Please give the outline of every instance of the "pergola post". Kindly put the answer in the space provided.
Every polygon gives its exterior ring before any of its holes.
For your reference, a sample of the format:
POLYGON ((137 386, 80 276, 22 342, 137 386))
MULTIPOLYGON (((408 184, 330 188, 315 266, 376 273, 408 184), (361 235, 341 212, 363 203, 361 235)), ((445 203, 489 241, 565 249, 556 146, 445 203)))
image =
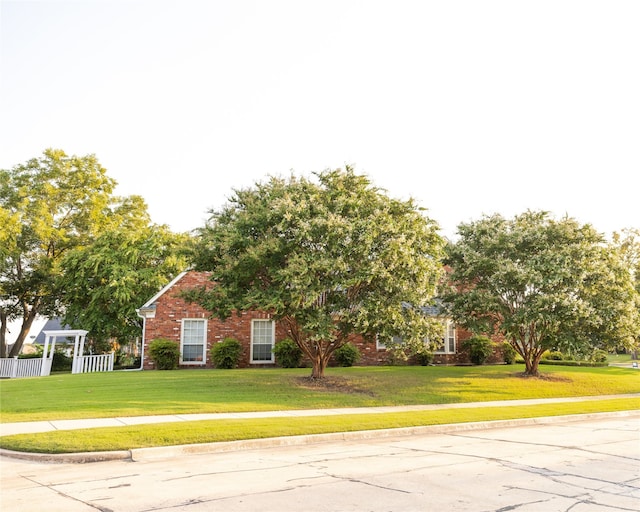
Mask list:
POLYGON ((60 330, 56 331, 43 331, 45 335, 45 342, 41 372, 41 376, 45 376, 50 374, 56 339, 58 337, 66 337, 64 338, 74 337, 74 346, 72 368, 72 373, 78 373, 78 367, 80 363, 79 359, 82 355, 84 350, 84 343, 86 335, 89 332, 85 330, 60 330))

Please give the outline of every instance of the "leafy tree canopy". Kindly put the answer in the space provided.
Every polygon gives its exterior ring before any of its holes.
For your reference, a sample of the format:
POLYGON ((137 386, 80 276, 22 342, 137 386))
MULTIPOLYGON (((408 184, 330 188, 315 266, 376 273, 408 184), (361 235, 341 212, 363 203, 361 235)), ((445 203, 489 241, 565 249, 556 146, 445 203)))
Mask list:
POLYGON ((633 342, 633 333, 638 330, 637 293, 633 287, 631 275, 618 250, 604 242, 604 238, 589 225, 580 225, 572 218, 552 219, 547 212, 527 212, 508 220, 499 215, 485 216, 478 221, 458 226, 459 240, 448 247, 447 263, 452 267, 450 278, 452 288, 444 297, 456 322, 478 333, 501 333, 525 360, 527 374, 537 375, 539 360, 546 349, 570 346, 583 351, 590 347, 607 347, 633 342))
POLYGON ((94 155, 68 156, 61 150, 48 149, 40 158, 32 159, 9 170, 0 170, 0 220, 4 223, 0 240, 0 318, 2 322, 0 333, 0 355, 6 355, 5 337, 7 320, 22 318, 22 328, 11 350, 11 356, 19 354, 36 314, 49 315, 59 314, 62 305, 58 284, 61 271, 60 261, 68 251, 90 244, 99 233, 117 226, 133 228, 148 224, 149 219, 144 201, 138 195, 122 198, 113 195, 115 181, 109 177, 94 155))
POLYGON ((136 312, 136 308, 165 285, 188 265, 184 250, 190 238, 183 234, 174 234, 165 226, 152 225, 135 229, 131 228, 110 230, 103 233, 90 245, 69 251, 62 261, 63 273, 60 282, 62 300, 66 304, 64 322, 70 325, 79 325, 90 331, 93 340, 104 341, 115 338, 121 345, 135 339, 140 335, 142 323, 136 312))
POLYGON ((640 229, 634 228, 627 228, 613 234, 612 244, 618 248, 623 259, 626 264, 631 270, 636 289, 640 292, 640 229))
POLYGON ((228 205, 219 212, 213 212, 209 222, 201 231, 200 243, 195 257, 198 269, 212 271, 212 280, 217 284, 210 291, 196 290, 189 296, 222 319, 235 311, 258 309, 269 312, 289 328, 291 337, 313 362, 312 378, 322 377, 329 358, 354 333, 370 336, 379 335, 388 340, 397 335, 409 340, 420 340, 433 332, 432 324, 418 308, 432 301, 441 272, 441 252, 444 244, 435 222, 427 218, 414 202, 391 199, 372 185, 366 177, 355 174, 351 167, 314 174, 317 181, 292 176, 288 179, 273 178, 252 188, 235 191, 228 205))

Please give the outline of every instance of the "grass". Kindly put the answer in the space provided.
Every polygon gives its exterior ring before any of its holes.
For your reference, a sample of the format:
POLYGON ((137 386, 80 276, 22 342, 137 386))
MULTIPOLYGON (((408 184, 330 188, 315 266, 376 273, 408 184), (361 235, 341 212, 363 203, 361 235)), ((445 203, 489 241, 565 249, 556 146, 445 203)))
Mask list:
POLYGON ((486 407, 393 413, 367 414, 353 414, 334 416, 270 418, 237 420, 219 420, 113 427, 68 431, 56 431, 37 434, 21 434, 0 438, 0 447, 11 450, 41 453, 67 453, 124 450, 148 447, 220 442, 247 439, 396 428, 538 417, 640 409, 640 398, 624 398, 583 402, 501 407, 486 407))
MULTIPOLYGON (((628 394, 640 392, 640 371, 629 368, 546 367, 541 369, 544 378, 522 378, 523 365, 471 367, 361 367, 328 369, 326 382, 319 384, 308 381, 309 369, 186 370, 182 371, 122 372, 77 375, 61 374, 48 377, 0 381, 0 421, 5 422, 168 414, 205 413, 402 405, 462 403, 500 400, 628 394)), ((275 436, 371 429, 581 413, 640 409, 640 399, 626 398, 556 404, 395 413, 311 417, 200 421, 16 435, 0 438, 0 446, 9 449, 52 453, 125 449, 140 447, 199 443, 275 436)))
POLYGON ((542 371, 545 379, 530 379, 519 377, 524 367, 502 365, 474 367, 361 367, 328 369, 327 376, 333 387, 306 386, 302 383, 309 374, 309 369, 192 370, 176 371, 120 372, 72 375, 66 374, 37 378, 5 380, 0 381, 0 421, 7 422, 168 414, 231 412, 397 405, 458 403, 498 400, 623 394, 640 392, 640 372, 629 368, 545 367, 542 371))
POLYGON ((618 363, 629 363, 633 361, 637 361, 638 360, 633 358, 632 354, 628 354, 626 353, 624 354, 609 354, 607 358, 607 361, 614 364, 618 363))

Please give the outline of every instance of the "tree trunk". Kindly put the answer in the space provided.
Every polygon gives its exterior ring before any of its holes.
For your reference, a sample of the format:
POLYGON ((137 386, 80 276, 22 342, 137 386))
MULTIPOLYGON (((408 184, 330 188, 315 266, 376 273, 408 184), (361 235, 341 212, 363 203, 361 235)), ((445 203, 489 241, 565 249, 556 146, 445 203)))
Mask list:
POLYGON ((539 371, 538 367, 539 359, 537 358, 531 357, 526 359, 525 360, 525 367, 526 365, 525 374, 528 376, 539 377, 539 371))
POLYGON ((534 350, 525 340, 518 340, 514 338, 510 342, 512 346, 523 359, 525 363, 525 375, 529 376, 538 377, 539 375, 538 365, 541 355, 541 351, 538 355, 538 351, 534 350))
POLYGON ((5 309, 0 309, 0 358, 6 358, 7 356, 6 336, 7 324, 7 315, 5 309))
POLYGON ((20 332, 17 338, 15 343, 13 345, 9 354, 9 357, 15 357, 19 355, 21 351, 24 342, 30 330, 36 315, 35 308, 28 312, 26 316, 23 317, 23 321, 20 332))
POLYGON ((316 354, 314 358, 312 358, 312 368, 311 379, 320 379, 324 378, 324 373, 328 362, 328 358, 326 358, 324 354, 320 352, 316 354))

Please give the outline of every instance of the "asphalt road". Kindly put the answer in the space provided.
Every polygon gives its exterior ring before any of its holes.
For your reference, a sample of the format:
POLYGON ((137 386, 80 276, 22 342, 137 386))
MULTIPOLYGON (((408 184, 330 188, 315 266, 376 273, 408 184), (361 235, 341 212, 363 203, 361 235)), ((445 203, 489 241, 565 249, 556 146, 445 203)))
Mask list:
POLYGON ((533 512, 640 511, 640 411, 630 413, 598 418, 476 430, 453 429, 445 433, 322 442, 308 445, 269 447, 217 453, 169 455, 166 451, 134 461, 119 460, 85 463, 46 463, 0 457, 1 479, 0 510, 21 512, 170 511, 202 512, 216 511, 235 512, 342 511, 533 512))

